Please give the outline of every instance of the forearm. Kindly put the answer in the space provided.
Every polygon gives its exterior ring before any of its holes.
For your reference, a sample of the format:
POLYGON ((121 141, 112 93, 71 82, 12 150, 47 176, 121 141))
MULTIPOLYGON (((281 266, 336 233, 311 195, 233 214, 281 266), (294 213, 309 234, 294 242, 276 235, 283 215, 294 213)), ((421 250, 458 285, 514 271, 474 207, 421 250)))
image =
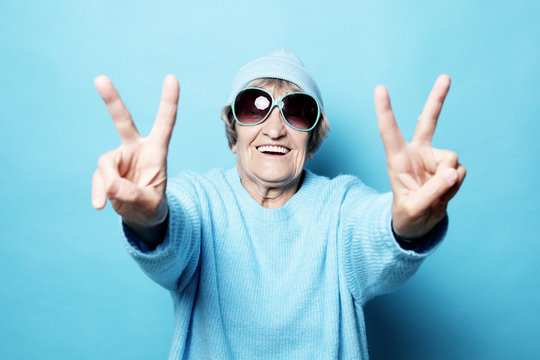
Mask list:
POLYGON ((190 191, 189 183, 173 179, 167 186, 167 211, 160 222, 148 227, 136 227, 124 221, 123 226, 128 253, 134 258, 148 276, 161 285, 168 289, 172 289, 186 282, 193 274, 197 263, 201 235, 200 230, 200 219, 196 199, 190 191))

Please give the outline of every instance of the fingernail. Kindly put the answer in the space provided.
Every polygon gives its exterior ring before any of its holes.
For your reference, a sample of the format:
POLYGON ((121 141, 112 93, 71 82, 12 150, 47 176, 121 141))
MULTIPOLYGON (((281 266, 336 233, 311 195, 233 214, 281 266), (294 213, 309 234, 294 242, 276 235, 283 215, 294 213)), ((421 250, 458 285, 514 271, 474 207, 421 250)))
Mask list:
POLYGON ((449 168, 450 169, 446 169, 444 173, 444 176, 449 185, 454 185, 457 180, 457 172, 455 169, 449 168))

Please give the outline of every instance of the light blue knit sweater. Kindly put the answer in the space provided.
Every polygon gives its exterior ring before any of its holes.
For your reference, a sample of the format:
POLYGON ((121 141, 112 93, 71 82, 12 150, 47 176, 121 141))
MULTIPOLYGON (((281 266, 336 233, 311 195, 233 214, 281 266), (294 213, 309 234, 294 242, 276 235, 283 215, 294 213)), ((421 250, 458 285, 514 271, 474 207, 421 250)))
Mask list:
POLYGON ((147 251, 129 229, 125 228, 128 251, 152 279, 170 291, 173 299, 176 323, 169 359, 367 359, 368 355, 363 310, 363 305, 373 297, 395 289, 414 273, 422 261, 434 248, 446 231, 447 221, 441 222, 436 228, 430 241, 419 252, 403 250, 394 239, 391 229, 391 194, 379 194, 351 176, 340 176, 331 180, 306 170, 302 187, 283 207, 276 209, 263 208, 242 188, 236 168, 228 170, 214 170, 204 175, 187 172, 168 183, 169 223, 166 238, 154 251, 147 251))

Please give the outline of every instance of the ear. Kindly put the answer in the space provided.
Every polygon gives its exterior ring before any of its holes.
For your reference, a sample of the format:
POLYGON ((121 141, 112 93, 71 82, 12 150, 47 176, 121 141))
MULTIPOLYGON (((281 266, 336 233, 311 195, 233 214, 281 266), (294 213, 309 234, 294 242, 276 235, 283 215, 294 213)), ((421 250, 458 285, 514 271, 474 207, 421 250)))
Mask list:
POLYGON ((231 150, 233 154, 236 154, 236 144, 235 144, 231 146, 231 150))

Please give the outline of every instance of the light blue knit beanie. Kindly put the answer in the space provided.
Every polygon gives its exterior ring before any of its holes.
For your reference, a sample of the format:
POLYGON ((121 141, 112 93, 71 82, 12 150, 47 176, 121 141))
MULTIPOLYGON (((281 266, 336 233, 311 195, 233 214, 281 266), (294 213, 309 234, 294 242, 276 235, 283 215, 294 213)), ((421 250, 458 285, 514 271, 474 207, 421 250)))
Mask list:
POLYGON ((305 92, 316 98, 322 110, 323 106, 323 101, 320 92, 314 79, 304 67, 302 61, 293 53, 286 48, 282 47, 265 56, 256 59, 243 66, 234 77, 230 96, 228 102, 230 106, 236 94, 249 83, 254 80, 261 78, 275 78, 289 81, 297 85, 305 92))

